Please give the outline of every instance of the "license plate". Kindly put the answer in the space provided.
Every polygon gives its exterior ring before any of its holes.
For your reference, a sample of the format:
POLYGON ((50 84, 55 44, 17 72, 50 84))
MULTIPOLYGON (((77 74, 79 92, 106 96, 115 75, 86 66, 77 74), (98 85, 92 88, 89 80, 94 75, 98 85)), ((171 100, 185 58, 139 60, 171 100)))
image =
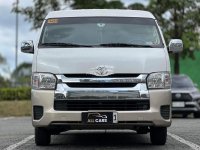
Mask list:
POLYGON ((172 105, 172 107, 185 107, 185 103, 183 102, 173 102, 172 105))
POLYGON ((115 112, 85 112, 83 113, 82 114, 82 121, 83 123, 92 124, 108 124, 117 123, 117 113, 115 112))

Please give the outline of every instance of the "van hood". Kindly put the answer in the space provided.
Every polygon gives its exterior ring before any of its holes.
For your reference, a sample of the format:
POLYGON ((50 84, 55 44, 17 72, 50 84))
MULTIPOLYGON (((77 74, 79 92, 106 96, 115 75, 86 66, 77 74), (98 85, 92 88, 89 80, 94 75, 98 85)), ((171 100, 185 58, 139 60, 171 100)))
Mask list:
POLYGON ((37 50, 36 67, 36 72, 49 72, 55 74, 70 74, 87 73, 93 68, 104 65, 105 66, 111 66, 114 73, 147 73, 163 71, 168 71, 170 70, 167 59, 165 49, 161 48, 42 48, 37 50))

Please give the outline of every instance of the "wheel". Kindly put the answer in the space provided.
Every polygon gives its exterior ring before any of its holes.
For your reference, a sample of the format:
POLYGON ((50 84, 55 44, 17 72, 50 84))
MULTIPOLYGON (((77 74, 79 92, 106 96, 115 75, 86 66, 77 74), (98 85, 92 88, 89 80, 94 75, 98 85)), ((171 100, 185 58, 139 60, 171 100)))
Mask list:
POLYGON ((194 118, 200 118, 200 112, 195 112, 194 114, 194 118))
POLYGON ((167 128, 165 127, 151 127, 150 130, 150 135, 151 143, 154 145, 165 145, 167 138, 167 128))
POLYGON ((36 127, 35 130, 35 142, 37 146, 46 146, 50 144, 51 136, 47 129, 43 128, 40 128, 36 127))

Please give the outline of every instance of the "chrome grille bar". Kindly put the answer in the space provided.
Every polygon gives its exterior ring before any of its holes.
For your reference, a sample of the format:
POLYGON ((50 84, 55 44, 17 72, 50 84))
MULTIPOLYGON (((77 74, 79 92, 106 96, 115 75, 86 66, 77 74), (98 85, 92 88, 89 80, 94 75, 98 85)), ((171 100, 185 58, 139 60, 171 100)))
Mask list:
POLYGON ((58 83, 145 83, 146 81, 147 74, 141 74, 137 77, 127 77, 121 78, 123 77, 117 78, 110 78, 106 77, 102 78, 72 78, 66 77, 63 75, 56 75, 57 79, 58 79, 58 83))
POLYGON ((113 100, 138 99, 138 98, 143 99, 148 99, 149 97, 149 93, 146 87, 146 84, 144 83, 140 83, 135 86, 136 87, 128 88, 97 88, 72 88, 68 87, 65 83, 59 83, 61 84, 57 84, 57 88, 55 92, 55 100, 76 100, 74 99, 83 100, 90 100, 88 99, 97 100, 107 100, 111 99, 113 100))
POLYGON ((58 80, 57 87, 55 91, 55 100, 135 100, 141 99, 139 100, 145 99, 149 99, 149 93, 146 84, 146 80, 147 74, 141 74, 136 77, 117 77, 111 78, 107 77, 97 78, 79 78, 67 77, 63 75, 56 75, 56 76, 58 80), (105 84, 109 84, 112 83, 135 83, 133 84, 134 86, 132 87, 105 87, 104 88, 105 84), (96 87, 94 88, 89 86, 85 88, 80 86, 75 87, 71 87, 68 85, 69 83, 78 84, 78 85, 83 83, 88 85, 94 83, 102 84, 102 87, 96 87))

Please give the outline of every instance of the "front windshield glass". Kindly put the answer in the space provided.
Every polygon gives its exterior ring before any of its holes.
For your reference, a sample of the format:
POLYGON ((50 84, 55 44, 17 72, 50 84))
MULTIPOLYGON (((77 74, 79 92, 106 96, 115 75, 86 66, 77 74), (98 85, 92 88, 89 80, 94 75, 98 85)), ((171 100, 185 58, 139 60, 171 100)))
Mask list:
POLYGON ((58 18, 50 19, 46 20, 40 40, 39 46, 58 46, 62 47, 69 46, 111 46, 122 47, 126 46, 126 47, 130 46, 135 47, 163 47, 163 46, 157 26, 154 19, 146 18, 138 18, 116 17, 77 17, 73 18, 58 18))
POLYGON ((177 78, 175 77, 176 78, 172 78, 172 88, 190 88, 194 87, 193 82, 189 79, 185 77, 181 77, 177 78))

